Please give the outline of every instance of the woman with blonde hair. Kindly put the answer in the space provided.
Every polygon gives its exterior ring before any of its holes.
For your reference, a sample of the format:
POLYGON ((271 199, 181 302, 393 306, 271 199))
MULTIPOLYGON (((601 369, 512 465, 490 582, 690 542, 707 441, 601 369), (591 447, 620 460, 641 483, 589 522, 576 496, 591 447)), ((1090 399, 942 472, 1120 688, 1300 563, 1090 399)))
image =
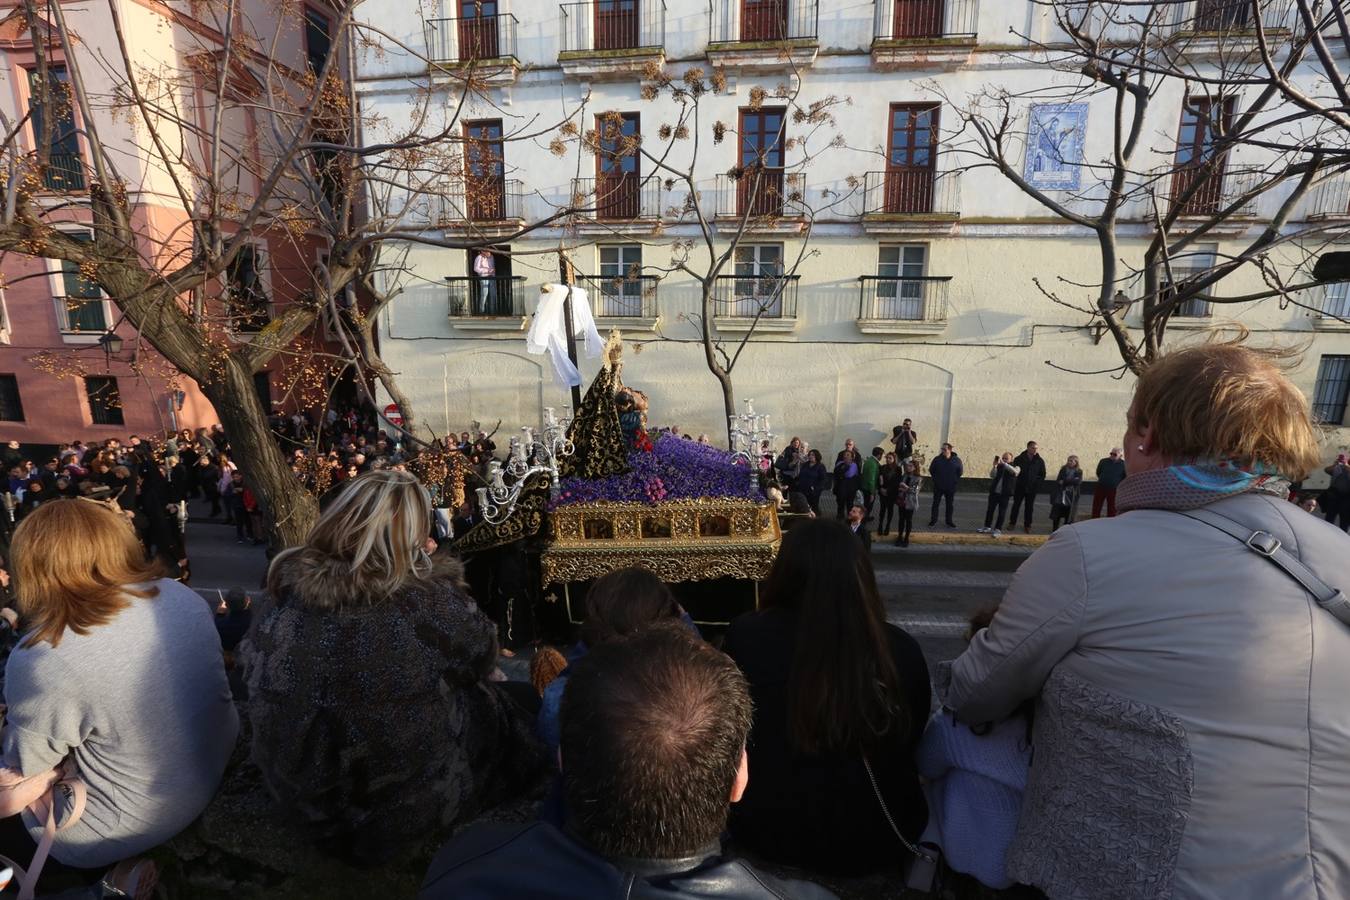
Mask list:
POLYGON ((1344 587, 1350 537, 1284 502, 1289 486, 1317 465, 1319 439, 1305 398, 1284 374, 1276 358, 1232 343, 1210 343, 1170 352, 1141 374, 1126 419, 1124 447, 1129 475, 1118 487, 1119 518, 1089 520, 1059 531, 1021 567, 992 622, 952 665, 943 700, 968 724, 1005 718, 1026 699, 1036 698, 1033 766, 1007 866, 1009 876, 1060 898, 1342 898, 1350 896, 1350 721, 1344 696, 1350 677, 1350 603, 1336 585, 1344 587))
POLYGON ((410 473, 388 469, 369 472, 348 482, 330 501, 303 545, 279 553, 268 572, 268 603, 256 614, 251 649, 243 648, 254 738, 251 756, 289 817, 308 827, 322 848, 353 862, 374 864, 445 841, 451 828, 487 806, 534 786, 545 773, 544 757, 532 735, 532 718, 497 679, 497 628, 467 595, 460 564, 452 557, 428 555, 432 507, 426 491, 410 473))
MULTIPOLYGON (((238 726, 211 612, 199 596, 145 562, 145 552, 129 524, 114 505, 73 498, 44 504, 18 525, 11 549, 23 638, 8 660, 5 685, 4 766, 30 778, 66 763, 87 787, 87 805, 77 821, 57 833, 44 879, 65 868, 95 871, 164 843, 196 819, 214 795, 235 742, 238 726)), ((29 811, 0 822, 0 853, 26 867, 44 828, 29 811)))

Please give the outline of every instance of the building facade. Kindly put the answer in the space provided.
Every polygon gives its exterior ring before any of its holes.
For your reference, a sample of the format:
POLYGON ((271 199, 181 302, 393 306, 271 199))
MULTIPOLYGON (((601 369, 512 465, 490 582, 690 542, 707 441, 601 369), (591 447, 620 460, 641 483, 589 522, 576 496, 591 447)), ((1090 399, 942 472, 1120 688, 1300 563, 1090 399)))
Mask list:
MULTIPOLYGON (((9 122, 25 122, 15 141, 15 154, 35 152, 43 117, 50 119, 50 162, 33 197, 41 216, 71 234, 92 234, 90 124, 126 187, 138 252, 149 266, 171 273, 192 251, 190 215, 178 188, 185 187, 192 203, 205 203, 210 146, 218 120, 223 163, 217 183, 242 214, 258 192, 270 151, 266 118, 255 110, 269 78, 303 91, 307 74, 332 51, 333 13, 321 4, 304 5, 305 18, 298 28, 274 3, 250 2, 233 5, 238 36, 276 34, 275 56, 265 64, 254 41, 242 40, 221 99, 215 95, 227 6, 204 3, 118 0, 112 5, 62 7, 78 56, 70 60, 50 22, 31 28, 17 3, 0 4, 0 104, 9 122), (153 150, 148 127, 127 104, 129 76, 168 111, 158 128, 176 162, 168 166, 153 150), (43 110, 32 87, 38 68, 33 35, 44 36, 55 109, 43 110), (79 71, 97 121, 88 124, 70 97, 69 70, 79 71), (112 10, 118 16, 136 72, 122 71, 112 10)), ((0 264, 4 282, 0 309, 0 439, 39 445, 195 428, 219 421, 208 400, 143 339, 98 286, 84 279, 75 264, 10 252, 0 264)), ((259 227, 224 277, 198 288, 208 304, 226 303, 230 311, 229 341, 247 341, 283 306, 312 289, 317 244, 306 235, 259 227)), ((254 382, 269 409, 284 402, 273 372, 258 372, 254 382)))
MULTIPOLYGON (((1101 281, 1100 246, 1092 233, 1050 213, 990 166, 972 166, 959 110, 990 87, 1051 98, 1066 81, 1029 44, 1057 39, 1045 6, 1020 0, 889 0, 841 5, 808 0, 593 0, 565 3, 444 1, 436 10, 381 10, 386 45, 359 58, 356 78, 364 115, 391 124, 428 114, 469 141, 439 200, 410 202, 406 214, 435 239, 465 242, 465 250, 395 243, 404 291, 379 321, 382 351, 424 424, 438 435, 500 420, 504 428, 538 424, 542 408, 568 405, 545 358, 526 354, 524 333, 543 284, 559 280, 559 252, 568 251, 601 327, 620 327, 629 346, 624 381, 649 395, 652 422, 722 437, 726 426, 720 387, 705 365, 699 334, 700 284, 672 262, 689 258, 697 271, 708 254, 681 187, 647 155, 610 154, 604 142, 556 141, 561 120, 607 133, 612 143, 630 136, 676 169, 694 162, 700 209, 712 221, 713 253, 739 242, 716 290, 715 328, 731 353, 754 321, 732 376, 738 397, 773 415, 774 430, 831 451, 851 436, 865 449, 881 444, 894 425, 910 417, 929 456, 950 440, 977 476, 992 456, 1035 439, 1053 461, 1074 452, 1089 464, 1120 442, 1132 378, 1095 373, 1120 366, 1118 351, 1087 314, 1053 302, 1046 292, 1091 308, 1101 281), (701 99, 698 136, 665 135, 681 109, 669 91, 652 90, 653 62, 679 80, 684 70, 719 71, 724 87, 701 99), (745 161, 748 146, 779 193, 756 199, 727 174, 745 161), (492 278, 475 271, 472 243, 493 248, 492 278), (814 103, 832 110, 825 127, 792 113, 814 103), (520 234, 572 203, 587 211, 520 234), (738 215, 756 202, 776 203, 771 215, 738 215), (718 143, 710 130, 716 120, 735 133, 718 143)), ((1171 320, 1169 341, 1195 340, 1225 321, 1239 322, 1264 342, 1306 347, 1296 378, 1328 425, 1328 454, 1350 443, 1345 407, 1350 385, 1350 300, 1342 283, 1303 298, 1310 309, 1273 300, 1237 305, 1191 303, 1171 320)), ((1110 155, 1111 99, 1104 94, 1034 109, 1020 127, 1018 170, 1069 204, 1084 199, 1079 162, 1110 155)), ((1179 82, 1152 102, 1143 165, 1165 168, 1205 149, 1194 111, 1206 98, 1188 97, 1179 82)), ((1248 244, 1283 199, 1273 191, 1196 242, 1184 264, 1189 272, 1248 244)), ((1330 178, 1301 204, 1288 228, 1347 220, 1350 182, 1330 178)), ((1148 211, 1140 204, 1123 212, 1117 231, 1126 272, 1140 264, 1149 234, 1148 211)), ((1261 275, 1250 265, 1223 280, 1218 293, 1233 297, 1262 289, 1261 275)), ((1295 244, 1272 251, 1271 264, 1292 270, 1305 263, 1295 244)), ((1214 196, 1192 197, 1198 214, 1223 202, 1239 186, 1221 182, 1214 196)), ((1199 0, 1187 16, 1219 15, 1199 0)), ((1118 282, 1128 297, 1140 289, 1136 277, 1118 282)))

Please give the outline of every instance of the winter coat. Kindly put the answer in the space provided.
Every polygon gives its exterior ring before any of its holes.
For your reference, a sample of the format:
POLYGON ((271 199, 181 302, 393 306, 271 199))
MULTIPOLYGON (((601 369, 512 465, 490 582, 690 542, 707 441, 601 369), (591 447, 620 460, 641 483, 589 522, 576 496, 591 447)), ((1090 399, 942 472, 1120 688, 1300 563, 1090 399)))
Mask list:
POLYGON ((328 850, 361 863, 377 863, 426 844, 438 845, 454 826, 531 785, 546 772, 543 755, 526 714, 489 678, 497 666, 496 626, 466 594, 459 561, 440 558, 430 576, 412 581, 385 600, 357 595, 347 564, 304 549, 280 561, 280 590, 256 615, 252 634, 239 651, 245 665, 253 730, 252 758, 288 816, 309 827, 328 850))
POLYGON ((1077 504, 1083 476, 1082 468, 1075 468, 1071 469, 1067 466, 1062 466, 1058 473, 1056 481, 1056 486, 1051 496, 1051 504, 1061 517, 1066 516, 1072 520, 1072 513, 1077 504))
POLYGON ((930 473, 934 492, 955 491, 963 474, 963 464, 958 454, 954 453, 949 458, 941 455, 935 456, 930 464, 930 473))
POLYGON ((1000 461, 991 469, 990 476, 991 482, 989 492, 991 496, 1011 496, 1014 490, 1014 485, 1019 474, 1019 470, 1016 466, 1000 461))
POLYGON ((815 463, 808 460, 802 464, 794 487, 807 497, 812 504, 817 502, 826 483, 828 473, 823 463, 815 463))
POLYGON ((1038 492, 1041 485, 1045 480, 1047 472, 1044 457, 1039 454, 1033 457, 1025 450, 1014 459, 1013 464, 1019 471, 1016 483, 1016 491, 1028 494, 1034 494, 1038 492))
MULTIPOLYGON (((949 671, 938 671, 939 694, 965 723, 1005 718, 1026 698, 1036 697, 1033 762, 1024 807, 1009 855, 1008 874, 1057 898, 1264 900, 1277 897, 1322 900, 1350 897, 1350 719, 1343 693, 1350 682, 1350 630, 1283 571, 1224 532, 1174 511, 1141 509, 1060 530, 1020 568, 990 627, 979 633, 949 671)), ((1328 583, 1343 579, 1350 543, 1347 534, 1271 495, 1245 494, 1216 501, 1209 509, 1272 535, 1328 583)))
POLYGON ((898 503, 901 508, 911 512, 917 509, 920 495, 922 479, 918 474, 906 474, 899 483, 908 489, 898 491, 898 503))
POLYGON ((1097 463, 1096 474, 1099 488, 1113 490, 1127 477, 1124 459, 1113 460, 1109 457, 1104 457, 1097 463))

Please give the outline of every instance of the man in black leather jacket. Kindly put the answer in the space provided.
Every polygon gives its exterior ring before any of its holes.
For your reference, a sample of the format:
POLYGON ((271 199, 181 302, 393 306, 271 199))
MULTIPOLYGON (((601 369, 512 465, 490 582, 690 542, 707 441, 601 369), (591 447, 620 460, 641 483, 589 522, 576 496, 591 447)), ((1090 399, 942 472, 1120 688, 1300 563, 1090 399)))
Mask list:
POLYGON ((599 644, 572 667, 561 711, 561 754, 565 795, 571 817, 565 832, 543 823, 478 825, 451 841, 434 859, 420 893, 422 900, 492 900, 509 897, 536 900, 677 900, 681 898, 734 898, 740 900, 830 900, 834 895, 810 883, 779 880, 723 855, 718 838, 726 826, 729 802, 738 801, 749 779, 744 746, 751 722, 750 697, 744 678, 729 658, 678 627, 654 626, 630 638, 599 644))

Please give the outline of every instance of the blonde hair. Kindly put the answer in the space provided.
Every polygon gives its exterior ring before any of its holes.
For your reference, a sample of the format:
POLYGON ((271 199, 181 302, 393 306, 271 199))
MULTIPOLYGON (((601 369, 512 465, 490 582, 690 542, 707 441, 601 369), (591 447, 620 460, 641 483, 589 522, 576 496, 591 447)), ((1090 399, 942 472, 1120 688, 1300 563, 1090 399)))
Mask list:
POLYGON ((81 636, 110 621, 129 604, 126 595, 142 598, 157 596, 158 588, 134 589, 130 586, 154 581, 165 574, 156 563, 146 561, 146 552, 122 514, 97 501, 74 499, 42 504, 21 521, 14 534, 11 553, 17 590, 18 608, 28 632, 23 645, 29 647, 43 641, 57 647, 67 629, 81 636))
POLYGON ((427 577, 433 566, 424 546, 430 532, 431 505, 428 494, 413 474, 402 470, 384 469, 369 472, 350 480, 322 514, 303 545, 278 553, 269 569, 268 589, 275 597, 281 585, 282 564, 293 555, 305 551, 350 565, 350 589, 358 596, 381 600, 393 595, 411 579, 427 577))
POLYGON ((1312 421, 1307 399, 1284 373, 1282 363, 1291 357, 1287 352, 1257 350, 1243 346, 1239 339, 1208 343, 1169 352, 1148 367, 1140 377, 1130 410, 1131 426, 1136 430, 1152 425, 1159 453, 1175 460, 1210 459, 1261 465, 1297 482, 1317 467, 1320 457, 1318 433, 1312 421))

